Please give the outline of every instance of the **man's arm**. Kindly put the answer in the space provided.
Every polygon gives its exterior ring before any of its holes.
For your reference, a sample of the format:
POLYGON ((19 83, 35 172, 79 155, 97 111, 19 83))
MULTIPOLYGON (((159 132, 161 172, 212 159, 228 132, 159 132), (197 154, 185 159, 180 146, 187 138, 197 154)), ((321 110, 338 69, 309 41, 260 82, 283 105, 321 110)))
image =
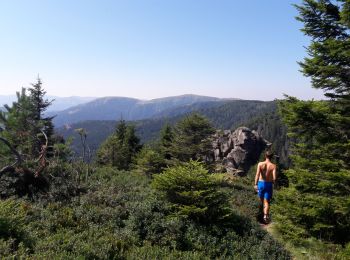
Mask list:
POLYGON ((255 179, 254 186, 257 191, 257 186, 260 175, 260 163, 258 163, 256 174, 255 179))
POLYGON ((278 167, 275 166, 273 170, 273 174, 272 172, 273 178, 273 183, 275 183, 277 178, 277 176, 276 171, 277 173, 276 168, 278 167))

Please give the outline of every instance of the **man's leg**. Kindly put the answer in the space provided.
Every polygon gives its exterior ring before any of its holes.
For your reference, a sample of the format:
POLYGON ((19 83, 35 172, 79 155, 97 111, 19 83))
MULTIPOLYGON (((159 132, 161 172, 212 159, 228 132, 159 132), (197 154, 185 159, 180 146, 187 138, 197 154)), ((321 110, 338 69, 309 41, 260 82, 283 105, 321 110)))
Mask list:
POLYGON ((266 187, 266 191, 264 195, 264 220, 267 224, 269 222, 269 218, 270 202, 272 198, 273 190, 272 183, 266 183, 269 185, 266 187))
POLYGON ((259 222, 263 222, 264 210, 264 189, 263 184, 262 182, 258 182, 258 197, 260 201, 259 206, 259 210, 257 218, 259 222))
POLYGON ((269 200, 265 199, 264 200, 263 204, 264 202, 264 215, 269 216, 269 212, 270 206, 269 200))
POLYGON ((263 220, 265 224, 268 224, 270 220, 269 219, 269 213, 270 205, 269 200, 265 199, 264 200, 264 215, 263 220))

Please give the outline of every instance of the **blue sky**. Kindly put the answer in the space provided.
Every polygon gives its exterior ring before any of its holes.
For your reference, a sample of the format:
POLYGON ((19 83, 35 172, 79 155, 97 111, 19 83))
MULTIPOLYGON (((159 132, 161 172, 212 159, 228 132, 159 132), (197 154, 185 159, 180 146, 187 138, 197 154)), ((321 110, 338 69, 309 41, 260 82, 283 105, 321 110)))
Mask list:
POLYGON ((294 19, 297 13, 292 4, 301 1, 277 0, 254 0, 248 1, 226 0, 49 0, 0 0, 0 95, 11 94, 34 81, 39 73, 48 94, 62 96, 127 96, 145 99, 190 93, 210 96, 268 100, 282 97, 283 93, 306 99, 323 97, 322 92, 312 89, 308 79, 301 74, 297 62, 305 56, 305 48, 308 44, 308 40, 299 30, 302 25, 294 19))

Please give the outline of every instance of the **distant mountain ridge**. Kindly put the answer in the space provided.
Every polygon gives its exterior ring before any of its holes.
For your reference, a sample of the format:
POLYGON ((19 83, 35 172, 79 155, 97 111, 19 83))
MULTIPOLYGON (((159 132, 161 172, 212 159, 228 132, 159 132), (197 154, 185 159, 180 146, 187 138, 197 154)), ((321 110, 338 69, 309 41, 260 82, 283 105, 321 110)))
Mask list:
POLYGON ((75 106, 79 104, 83 104, 91 101, 97 98, 95 97, 82 97, 78 96, 64 97, 57 97, 51 96, 53 97, 48 97, 49 100, 53 100, 52 105, 50 106, 48 111, 61 111, 73 106, 75 106))
POLYGON ((89 102, 72 107, 56 113, 51 113, 51 115, 56 115, 54 122, 55 126, 59 127, 68 124, 76 123, 81 121, 92 120, 118 120, 122 118, 128 121, 132 121, 146 119, 156 117, 164 117, 163 113, 169 113, 173 116, 173 110, 178 109, 183 110, 177 113, 181 113, 187 111, 188 107, 197 104, 206 103, 206 107, 214 106, 220 103, 227 102, 233 99, 222 99, 213 97, 194 95, 188 94, 190 95, 184 95, 171 97, 159 98, 145 101, 133 98, 121 97, 110 97, 98 98, 89 102))
MULTIPOLYGON (((213 124, 216 128, 223 129, 233 129, 244 125, 254 117, 261 116, 275 111, 276 107, 276 102, 272 101, 268 102, 260 101, 236 100, 223 100, 221 103, 220 101, 211 103, 205 102, 199 104, 197 103, 187 106, 185 111, 184 107, 174 108, 175 113, 171 116, 171 110, 167 110, 164 117, 156 117, 128 122, 136 126, 137 133, 143 143, 146 143, 157 139, 160 131, 166 122, 167 124, 173 125, 180 120, 180 119, 193 112, 197 112, 207 117, 213 124), (208 107, 205 106, 209 104, 212 105, 208 107)), ((114 131, 118 120, 88 120, 74 123, 66 127, 62 126, 56 129, 58 133, 62 135, 66 139, 70 137, 74 137, 72 145, 74 151, 80 152, 80 140, 78 135, 74 129, 83 128, 86 130, 88 135, 87 142, 92 150, 96 151, 101 143, 114 131)))
MULTIPOLYGON (((50 101, 53 100, 52 105, 48 107, 48 112, 59 111, 66 109, 70 107, 85 103, 93 100, 97 98, 95 97, 83 97, 77 96, 65 97, 49 96, 46 98, 50 101)), ((17 99, 16 95, 0 95, 0 107, 2 107, 6 104, 11 106, 12 102, 16 101, 17 99)))

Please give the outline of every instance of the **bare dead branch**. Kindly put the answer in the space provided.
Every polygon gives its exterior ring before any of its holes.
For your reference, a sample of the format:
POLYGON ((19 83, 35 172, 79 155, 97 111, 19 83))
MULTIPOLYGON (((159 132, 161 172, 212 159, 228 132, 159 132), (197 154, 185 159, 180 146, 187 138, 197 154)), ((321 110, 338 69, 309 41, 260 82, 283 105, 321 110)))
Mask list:
POLYGON ((45 145, 42 145, 38 160, 36 161, 39 162, 39 167, 36 171, 34 175, 36 177, 37 177, 44 171, 48 164, 47 157, 46 159, 48 144, 48 138, 44 131, 42 130, 40 130, 41 132, 44 136, 46 141, 45 145))

